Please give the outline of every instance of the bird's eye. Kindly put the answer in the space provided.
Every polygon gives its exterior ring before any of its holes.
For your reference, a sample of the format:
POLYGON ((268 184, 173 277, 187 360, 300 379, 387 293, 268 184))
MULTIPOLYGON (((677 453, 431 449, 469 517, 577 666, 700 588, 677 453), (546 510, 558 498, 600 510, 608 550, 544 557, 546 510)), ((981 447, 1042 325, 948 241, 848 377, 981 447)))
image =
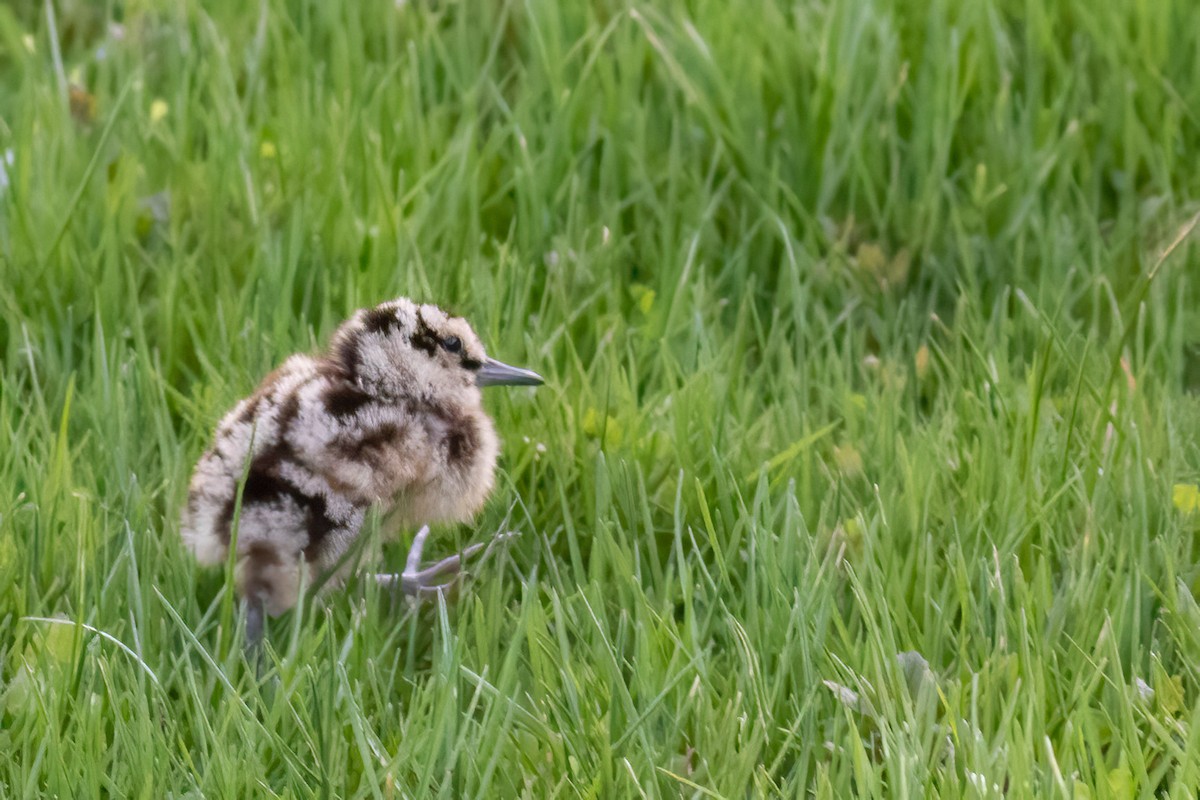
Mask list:
POLYGON ((457 353, 461 351, 462 347, 462 342, 458 337, 452 336, 442 340, 442 345, 449 353, 457 353))

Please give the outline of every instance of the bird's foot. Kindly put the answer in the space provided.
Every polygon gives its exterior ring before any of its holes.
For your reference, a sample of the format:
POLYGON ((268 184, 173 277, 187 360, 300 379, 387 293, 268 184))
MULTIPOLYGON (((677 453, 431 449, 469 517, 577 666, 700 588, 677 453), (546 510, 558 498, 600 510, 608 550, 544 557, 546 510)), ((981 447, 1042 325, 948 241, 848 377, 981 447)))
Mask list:
POLYGON ((399 574, 375 574, 375 580, 382 587, 399 590, 414 600, 420 600, 445 595, 460 582, 463 560, 482 550, 489 549, 496 544, 517 536, 514 532, 500 533, 488 542, 475 543, 456 554, 443 559, 425 568, 421 567, 424 544, 430 532, 429 526, 423 526, 417 533, 409 550, 404 571, 399 574), (448 576, 450 580, 442 580, 448 576))

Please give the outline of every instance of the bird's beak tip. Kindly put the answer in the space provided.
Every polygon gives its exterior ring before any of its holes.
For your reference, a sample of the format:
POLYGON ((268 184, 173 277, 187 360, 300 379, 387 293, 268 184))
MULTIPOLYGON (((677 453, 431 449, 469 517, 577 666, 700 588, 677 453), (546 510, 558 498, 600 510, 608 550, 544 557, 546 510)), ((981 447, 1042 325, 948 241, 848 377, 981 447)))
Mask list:
POLYGON ((514 385, 535 386, 544 384, 544 379, 533 371, 505 364, 494 359, 488 358, 476 374, 476 384, 482 387, 496 385, 514 385))

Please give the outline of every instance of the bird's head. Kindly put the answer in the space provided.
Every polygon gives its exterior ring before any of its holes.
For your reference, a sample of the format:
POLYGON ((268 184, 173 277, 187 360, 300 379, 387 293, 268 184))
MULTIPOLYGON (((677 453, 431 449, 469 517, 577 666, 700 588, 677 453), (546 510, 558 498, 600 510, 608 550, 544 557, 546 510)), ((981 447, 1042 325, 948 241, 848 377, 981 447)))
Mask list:
POLYGON ((493 385, 540 385, 544 380, 534 372, 504 364, 488 357, 477 335, 465 319, 449 315, 435 305, 415 303, 405 297, 358 311, 337 330, 331 343, 329 357, 353 380, 366 390, 388 397, 418 397, 478 402, 478 387, 493 385))

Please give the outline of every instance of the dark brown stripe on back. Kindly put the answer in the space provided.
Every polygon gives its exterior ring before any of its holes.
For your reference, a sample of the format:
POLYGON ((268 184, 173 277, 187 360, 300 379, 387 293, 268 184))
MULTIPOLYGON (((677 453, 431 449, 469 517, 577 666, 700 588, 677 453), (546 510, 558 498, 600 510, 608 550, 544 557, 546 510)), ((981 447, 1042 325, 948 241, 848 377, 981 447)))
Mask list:
POLYGON ((372 399, 369 395, 356 387, 343 381, 338 381, 329 385, 322 393, 321 399, 326 411, 331 415, 340 419, 352 416, 372 399))
MULTIPOLYGON (((278 502, 286 498, 292 499, 300 509, 306 509, 309 497, 289 482, 279 477, 278 472, 281 463, 292 456, 291 446, 282 440, 256 457, 247 473, 245 483, 242 489, 241 508, 243 512, 251 505, 264 505, 278 502)), ((216 521, 217 533, 221 542, 227 546, 231 542, 233 517, 237 499, 236 489, 226 501, 216 521)))
POLYGON ((346 379, 353 380, 357 375, 360 359, 359 349, 360 345, 358 334, 351 332, 344 336, 330 355, 331 360, 344 375, 346 379))
POLYGON ((339 524, 329 516, 327 504, 325 498, 321 496, 309 497, 309 503, 306 509, 307 513, 306 525, 308 537, 308 543, 303 551, 305 559, 310 562, 319 558, 325 539, 330 532, 338 528, 339 524))
POLYGON ((400 322, 394 309, 377 307, 365 312, 363 323, 366 331, 387 335, 400 328, 400 322))
POLYGON ((299 490, 291 484, 272 474, 275 461, 264 470, 261 456, 251 468, 245 482, 242 495, 242 503, 243 507, 255 504, 265 504, 299 494, 299 490))
MULTIPOLYGON (((307 534, 307 542, 303 550, 305 558, 311 561, 319 556, 323 541, 329 533, 339 527, 339 523, 330 517, 326 498, 320 495, 310 495, 282 478, 253 469, 247 477, 242 497, 242 511, 256 504, 269 504, 289 501, 304 514, 303 532, 307 534)), ((234 501, 230 500, 222 513, 223 541, 229 544, 234 501)), ((260 546, 253 543, 249 547, 260 546)))
POLYGON ((225 547, 228 547, 231 541, 233 515, 236 501, 236 496, 232 496, 224 503, 215 523, 218 538, 225 547))
POLYGON ((260 391, 251 396, 246 405, 238 416, 236 421, 240 423, 248 423, 252 422, 262 401, 262 393, 260 391))
POLYGON ((280 407, 277 418, 279 443, 275 449, 288 447, 282 440, 286 438, 288 431, 298 415, 300 408, 299 387, 290 392, 280 407))
POLYGON ((366 463, 373 467, 378 467, 380 452, 386 445, 399 439, 404 431, 403 427, 392 423, 384 423, 354 439, 341 441, 336 445, 338 454, 346 459, 366 463))

